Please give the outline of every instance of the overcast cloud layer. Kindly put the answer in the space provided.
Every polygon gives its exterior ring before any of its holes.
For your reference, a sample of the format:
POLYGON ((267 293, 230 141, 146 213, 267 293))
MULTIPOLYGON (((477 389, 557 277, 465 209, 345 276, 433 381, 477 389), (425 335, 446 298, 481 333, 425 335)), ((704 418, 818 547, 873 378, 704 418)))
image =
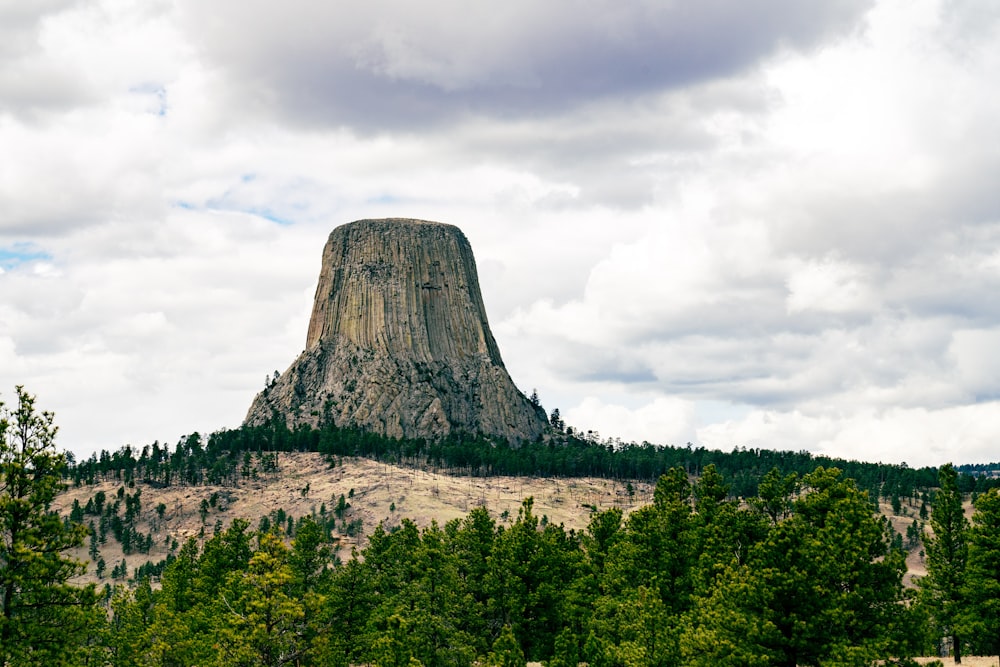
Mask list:
POLYGON ((1000 12, 990 0, 575 2, 510 2, 486 10, 458 1, 344 3, 163 0, 0 0, 0 399, 11 401, 14 384, 24 384, 61 424, 60 444, 78 454, 236 426, 268 374, 287 367, 303 347, 323 241, 334 226, 364 217, 413 216, 457 224, 472 242, 493 330, 514 381, 576 427, 610 438, 722 448, 752 446, 921 465, 1000 460, 1000 93, 1000 12))

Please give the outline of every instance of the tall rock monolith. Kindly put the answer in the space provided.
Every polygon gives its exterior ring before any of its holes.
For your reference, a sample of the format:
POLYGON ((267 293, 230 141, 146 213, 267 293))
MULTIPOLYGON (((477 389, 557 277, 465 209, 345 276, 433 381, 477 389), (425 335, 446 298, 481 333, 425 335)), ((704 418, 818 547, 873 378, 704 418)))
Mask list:
POLYGON ((437 438, 456 432, 487 435, 516 443, 535 439, 547 428, 545 413, 516 388, 505 368, 488 323, 471 246, 463 233, 455 226, 411 219, 359 220, 334 229, 326 244, 304 351, 288 369, 254 399, 245 423, 256 426, 278 416, 291 426, 301 423, 359 427, 392 437, 437 438))

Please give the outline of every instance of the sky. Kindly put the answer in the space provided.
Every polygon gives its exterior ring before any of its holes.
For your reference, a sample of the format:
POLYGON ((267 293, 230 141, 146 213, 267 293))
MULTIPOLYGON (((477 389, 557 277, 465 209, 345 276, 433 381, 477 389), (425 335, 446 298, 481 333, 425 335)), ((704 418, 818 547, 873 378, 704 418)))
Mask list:
POLYGON ((1000 5, 990 0, 584 0, 516 0, 486 4, 453 0, 342 2, 235 0, 0 0, 0 399, 10 403, 19 384, 56 415, 60 446, 78 455, 238 426, 269 374, 286 369, 303 349, 323 244, 333 227, 361 218, 412 217, 456 224, 472 242, 491 326, 514 382, 576 428, 607 438, 712 448, 761 447, 915 466, 1000 461, 1000 85, 1000 5))

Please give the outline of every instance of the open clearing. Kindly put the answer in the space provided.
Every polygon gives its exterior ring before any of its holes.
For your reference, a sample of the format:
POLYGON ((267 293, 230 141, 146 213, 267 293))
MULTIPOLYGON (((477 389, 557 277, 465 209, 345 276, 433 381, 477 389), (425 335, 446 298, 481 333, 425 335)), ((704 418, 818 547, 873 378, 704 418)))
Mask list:
MULTIPOLYGON (((141 489, 142 506, 137 530, 154 535, 151 553, 123 555, 120 545, 111 536, 100 549, 108 570, 125 558, 130 571, 146 561, 156 562, 165 558, 174 539, 180 545, 189 538, 210 535, 218 523, 224 528, 235 518, 247 518, 255 529, 260 518, 281 510, 295 518, 324 511, 332 513, 341 494, 350 505, 343 520, 363 522, 361 537, 340 536, 341 558, 349 557, 352 546, 364 546, 364 536, 380 523, 389 528, 408 518, 421 527, 462 517, 475 507, 484 505, 498 522, 515 521, 524 498, 534 498, 533 512, 538 518, 579 531, 586 528, 593 508, 601 510, 619 506, 625 514, 652 501, 652 484, 632 481, 633 494, 629 494, 628 483, 598 478, 467 477, 432 470, 398 466, 357 458, 343 458, 333 467, 318 453, 279 453, 278 472, 263 474, 256 480, 242 480, 238 486, 181 485, 159 488, 140 482, 123 491, 130 495, 141 489), (202 522, 200 505, 217 493, 216 504, 202 522), (162 502, 166 508, 161 521, 154 509, 162 502)), ((113 502, 122 484, 117 481, 106 481, 94 485, 71 488, 58 497, 54 509, 66 515, 75 499, 83 506, 100 490, 113 502)), ((88 561, 86 546, 73 554, 88 561)), ((96 580, 92 564, 84 581, 96 580)), ((84 522, 96 521, 97 517, 85 516, 84 522)))

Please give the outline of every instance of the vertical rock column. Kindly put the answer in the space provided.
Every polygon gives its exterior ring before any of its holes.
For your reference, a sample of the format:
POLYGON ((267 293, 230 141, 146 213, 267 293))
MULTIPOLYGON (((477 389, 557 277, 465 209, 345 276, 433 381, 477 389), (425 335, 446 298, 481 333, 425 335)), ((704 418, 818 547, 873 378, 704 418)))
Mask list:
POLYGON ((545 413, 531 404, 509 378, 487 320, 471 246, 462 232, 453 225, 406 219, 360 220, 334 229, 326 245, 304 352, 276 382, 256 397, 245 421, 255 425, 280 415, 290 424, 332 422, 339 426, 357 426, 395 437, 439 437, 455 431, 481 433, 515 442, 535 439, 546 429, 545 413))

